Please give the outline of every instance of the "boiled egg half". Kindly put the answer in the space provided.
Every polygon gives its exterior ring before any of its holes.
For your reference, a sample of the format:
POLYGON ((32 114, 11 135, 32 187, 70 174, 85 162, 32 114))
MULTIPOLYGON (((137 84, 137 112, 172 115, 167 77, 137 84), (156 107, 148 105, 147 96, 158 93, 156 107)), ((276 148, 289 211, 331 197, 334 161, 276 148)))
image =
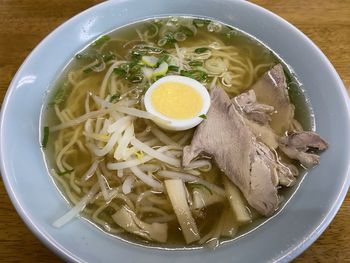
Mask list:
POLYGON ((157 125, 165 129, 178 131, 193 128, 205 119, 210 106, 210 97, 206 88, 199 82, 191 78, 173 75, 161 78, 152 84, 145 94, 144 101, 145 107, 148 112, 155 116, 154 121, 157 125))

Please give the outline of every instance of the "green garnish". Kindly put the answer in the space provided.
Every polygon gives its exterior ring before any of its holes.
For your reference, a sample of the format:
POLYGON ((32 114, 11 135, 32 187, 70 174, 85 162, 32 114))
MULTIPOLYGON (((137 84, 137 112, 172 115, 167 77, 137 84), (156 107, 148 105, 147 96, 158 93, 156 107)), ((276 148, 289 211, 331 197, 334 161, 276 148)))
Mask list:
POLYGON ((131 52, 137 52, 139 55, 144 56, 142 55, 147 55, 160 54, 167 53, 164 49, 157 47, 141 45, 137 45, 139 46, 135 46, 131 52))
POLYGON ((142 46, 141 49, 145 51, 143 52, 147 52, 149 54, 156 54, 167 53, 166 50, 163 49, 158 47, 146 46, 142 46))
POLYGON ((207 79, 207 75, 204 71, 198 70, 193 70, 187 71, 185 70, 181 70, 180 73, 180 75, 192 78, 197 80, 198 81, 206 81, 207 79))
POLYGON ((226 38, 231 39, 232 39, 237 35, 236 31, 232 30, 228 31, 230 32, 225 33, 226 38))
POLYGON ((172 44, 177 42, 175 38, 174 39, 174 34, 171 32, 169 32, 164 35, 166 36, 164 36, 167 41, 167 44, 172 44))
POLYGON ((143 65, 139 65, 138 62, 134 61, 129 62, 131 63, 125 63, 119 66, 121 67, 113 69, 114 73, 127 80, 133 83, 138 83, 142 81, 143 79, 143 74, 141 70, 142 66, 143 65))
POLYGON ((206 189, 212 196, 213 192, 211 190, 211 189, 204 185, 199 183, 193 182, 188 182, 189 186, 191 186, 193 188, 202 188, 206 189))
POLYGON ((185 33, 184 34, 188 37, 190 37, 194 35, 192 31, 187 27, 183 26, 180 26, 179 32, 185 33))
POLYGON ((167 45, 176 43, 177 41, 174 36, 174 33, 172 32, 168 32, 159 40, 164 42, 164 45, 167 45))
POLYGON ((131 50, 131 59, 135 61, 137 61, 141 60, 142 57, 142 53, 138 51, 133 50, 132 52, 131 50))
POLYGON ((114 102, 118 101, 120 99, 120 95, 119 94, 115 94, 111 96, 109 100, 109 102, 113 103, 114 102))
POLYGON ((136 61, 132 61, 132 62, 124 64, 121 66, 126 72, 125 76, 124 77, 125 80, 128 80, 133 83, 137 83, 142 81, 143 76, 141 70, 141 66, 136 63, 134 62, 136 61))
POLYGON ((179 71, 179 67, 174 65, 169 65, 168 67, 168 71, 172 71, 177 72, 179 71))
POLYGON ((100 46, 111 39, 110 38, 108 35, 104 35, 102 36, 93 42, 92 46, 100 46))
POLYGON ((132 75, 126 79, 133 83, 138 83, 142 82, 143 78, 143 75, 132 75))
POLYGON ((209 48, 205 47, 200 47, 202 48, 198 48, 194 50, 195 53, 200 54, 205 52, 209 50, 209 48))
POLYGON ((119 76, 124 77, 126 74, 126 70, 125 70, 122 68, 114 68, 113 72, 119 76))
POLYGON ((42 141, 42 147, 45 148, 46 148, 48 142, 49 136, 49 127, 47 126, 45 126, 43 132, 44 130, 44 135, 42 141))
POLYGON ((107 62, 115 58, 116 57, 114 53, 110 51, 106 53, 102 54, 95 50, 79 53, 75 55, 75 58, 79 60, 83 60, 87 62, 91 62, 97 59, 97 60, 103 62, 101 61, 107 62))
POLYGON ((211 20, 201 19, 193 19, 193 24, 197 27, 202 27, 206 25, 210 24, 211 20))
POLYGON ((128 71, 130 68, 130 64, 132 63, 124 63, 120 65, 120 69, 125 70, 123 71, 128 71))
POLYGON ((57 172, 57 175, 62 176, 68 174, 69 174, 75 170, 73 169, 69 170, 66 170, 62 172, 57 172))
POLYGON ((141 65, 131 62, 129 66, 129 71, 128 71, 126 76, 125 79, 128 80, 133 83, 137 83, 141 82, 143 78, 143 74, 141 70, 141 65))
POLYGON ((92 72, 93 71, 91 67, 89 68, 87 68, 82 71, 87 74, 92 72))
POLYGON ((58 88, 54 96, 52 101, 48 104, 51 105, 58 105, 64 101, 66 99, 67 95, 67 90, 69 87, 70 86, 66 83, 65 83, 61 86, 63 87, 58 88))
POLYGON ((191 62, 190 60, 189 65, 193 67, 196 66, 202 66, 203 64, 203 62, 195 60, 192 61, 191 62))
POLYGON ((200 114, 202 115, 197 116, 203 119, 207 119, 207 116, 204 114, 200 114))
POLYGON ((102 54, 102 58, 104 62, 107 62, 113 59, 115 59, 116 55, 111 52, 109 52, 105 54, 102 54))
POLYGON ((157 68, 161 63, 166 62, 167 62, 168 58, 169 60, 169 55, 167 54, 162 55, 158 60, 157 65, 157 68))

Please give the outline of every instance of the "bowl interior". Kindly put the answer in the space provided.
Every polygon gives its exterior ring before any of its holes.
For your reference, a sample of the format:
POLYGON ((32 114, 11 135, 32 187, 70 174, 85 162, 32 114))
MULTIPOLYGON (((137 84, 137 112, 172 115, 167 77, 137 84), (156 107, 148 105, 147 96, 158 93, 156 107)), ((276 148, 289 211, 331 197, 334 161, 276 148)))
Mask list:
POLYGON ((186 262, 211 262, 218 259, 222 262, 246 262, 283 261, 291 259, 300 253, 319 236, 335 215, 348 189, 349 157, 349 138, 350 131, 348 98, 343 85, 334 69, 318 48, 299 31, 282 19, 263 9, 245 1, 215 0, 190 1, 152 0, 148 1, 135 0, 131 1, 108 1, 84 12, 65 23, 48 36, 32 53, 22 65, 12 82, 3 104, 1 123, 1 162, 3 178, 10 196, 17 210, 27 224, 42 241, 67 260, 86 262, 114 262, 116 257, 124 262, 134 262, 142 258, 142 262, 158 262, 172 258, 186 262), (54 229, 50 224, 68 209, 67 203, 63 200, 47 172, 40 146, 40 135, 39 128, 41 108, 47 91, 63 68, 76 53, 98 36, 128 23, 147 18, 167 15, 190 15, 213 18, 238 28, 256 37, 282 57, 293 69, 304 86, 315 115, 316 131, 329 142, 330 148, 321 156, 321 164, 311 171, 282 211, 255 230, 234 241, 226 244, 213 251, 209 250, 170 251, 144 248, 132 245, 107 235, 84 220, 75 220, 61 229, 54 229))

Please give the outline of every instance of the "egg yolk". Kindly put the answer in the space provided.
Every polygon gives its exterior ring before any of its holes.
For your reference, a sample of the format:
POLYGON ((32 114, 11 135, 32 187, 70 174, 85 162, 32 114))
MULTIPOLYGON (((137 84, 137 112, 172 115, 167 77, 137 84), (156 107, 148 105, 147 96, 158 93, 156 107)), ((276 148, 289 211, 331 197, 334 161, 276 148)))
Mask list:
POLYGON ((198 116, 199 113, 203 106, 203 102, 202 97, 199 92, 190 86, 182 83, 176 82, 166 82, 161 84, 152 91, 151 98, 151 102, 155 110, 167 117, 174 119, 189 119, 198 116))

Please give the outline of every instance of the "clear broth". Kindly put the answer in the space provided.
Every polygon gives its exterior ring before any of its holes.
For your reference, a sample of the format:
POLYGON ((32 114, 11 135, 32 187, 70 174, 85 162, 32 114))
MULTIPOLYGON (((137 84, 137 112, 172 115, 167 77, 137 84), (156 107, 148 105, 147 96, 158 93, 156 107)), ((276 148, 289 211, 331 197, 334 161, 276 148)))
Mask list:
MULTIPOLYGON (((233 27, 221 24, 223 30, 220 32, 208 32, 206 27, 198 28, 198 32, 196 36, 188 39, 179 44, 183 47, 189 47, 207 39, 208 37, 213 36, 220 39, 226 45, 234 45, 238 49, 242 56, 249 56, 253 65, 268 63, 274 64, 281 63, 284 67, 287 76, 289 87, 289 92, 292 103, 296 105, 295 117, 302 125, 305 130, 309 130, 313 128, 313 119, 312 112, 310 108, 300 84, 295 75, 280 57, 258 40, 247 34, 233 27)), ((135 235, 127 233, 118 234, 114 236, 136 244, 154 247, 169 248, 191 248, 202 247, 198 245, 185 245, 181 230, 176 220, 169 224, 168 236, 169 236, 167 243, 163 245, 151 242, 135 235)), ((196 218, 198 227, 202 235, 208 232, 212 226, 216 224, 218 218, 218 214, 222 213, 223 209, 230 209, 227 201, 218 205, 213 205, 202 211, 201 216, 196 218)), ((110 39, 117 39, 138 40, 138 35, 136 29, 143 30, 149 22, 155 20, 152 19, 125 26, 109 33, 110 39)), ((59 88, 67 81, 69 71, 78 69, 86 65, 86 62, 74 58, 66 67, 53 86, 48 96, 48 102, 52 101, 54 96, 59 88)), ((99 73, 91 72, 87 84, 81 87, 81 93, 88 91, 96 94, 106 70, 99 73)), ((234 239, 250 231, 264 222, 268 219, 259 216, 250 208, 255 216, 252 223, 240 228, 234 239)), ((129 50, 118 42, 110 41, 104 48, 105 51, 110 51, 123 57, 128 55, 129 50)), ((54 147, 53 143, 58 137, 52 133, 45 154, 49 168, 56 168, 54 161, 54 147)), ((300 168, 300 174, 296 185, 288 189, 283 189, 280 192, 284 199, 280 207, 283 207, 283 203, 287 202, 298 187, 305 173, 300 168)), ((44 113, 44 126, 49 126, 59 122, 52 107, 48 105, 44 113)), ((215 165, 211 172, 203 174, 206 177, 222 186, 221 177, 224 176, 215 165)), ((79 165, 90 162, 90 157, 85 154, 81 154, 80 159, 68 161, 81 167, 76 170, 81 173, 87 169, 88 165, 79 165)), ((111 226, 116 224, 110 220, 109 214, 115 212, 112 210, 106 210, 101 215, 111 226)), ((102 226, 91 220, 91 213, 84 212, 84 217, 102 230, 107 232, 102 226)), ((65 198, 70 201, 60 183, 56 182, 58 187, 65 198)), ((94 49, 90 45, 78 53, 89 52, 94 49)), ((254 79, 258 78, 267 70, 260 70, 254 79)), ((62 179, 69 183, 69 177, 62 175, 62 179)), ((97 208, 90 204, 87 208, 92 211, 97 208)), ((141 132, 144 126, 134 127, 141 132)), ((79 98, 76 103, 81 103, 83 108, 82 98, 79 98)), ((61 104, 61 108, 65 108, 65 103, 70 103, 66 101, 61 104)), ((230 238, 220 240, 222 241, 233 240, 230 238)), ((76 112, 77 116, 84 111, 76 112)), ((156 44, 159 39, 155 39, 156 44)))

